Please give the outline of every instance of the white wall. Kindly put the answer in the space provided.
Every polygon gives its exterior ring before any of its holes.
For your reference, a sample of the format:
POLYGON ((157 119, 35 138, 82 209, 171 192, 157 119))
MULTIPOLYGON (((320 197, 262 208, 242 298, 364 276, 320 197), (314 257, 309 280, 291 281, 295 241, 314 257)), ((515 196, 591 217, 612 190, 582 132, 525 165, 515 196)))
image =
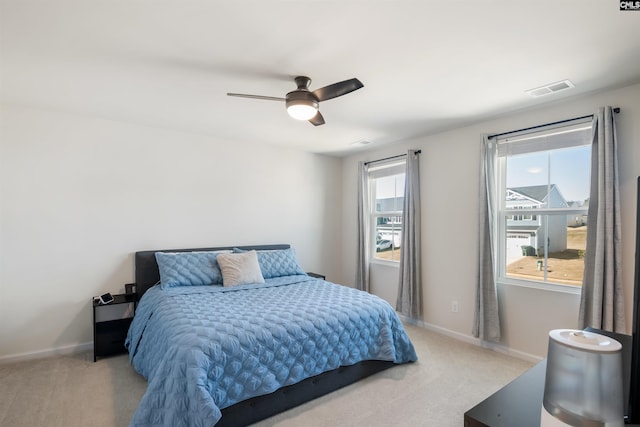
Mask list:
POLYGON ((57 349, 72 348, 92 341, 90 297, 105 292, 122 292, 124 283, 133 281, 133 253, 138 250, 244 244, 291 243, 296 250, 304 269, 325 273, 330 281, 338 276, 340 261, 340 240, 341 164, 337 158, 259 145, 217 140, 211 137, 68 114, 3 105, 0 115, 0 360, 57 349))
MULTIPOLYGON (((352 285, 355 277, 357 162, 403 153, 409 148, 421 149, 421 175, 423 210, 423 268, 425 323, 463 337, 471 337, 475 291, 478 193, 479 145, 480 134, 499 132, 589 114, 602 105, 619 106, 618 124, 623 233, 623 281, 629 326, 632 313, 636 178, 640 173, 640 84, 509 115, 436 135, 422 137, 340 159, 255 144, 223 141, 210 137, 62 113, 8 106, 0 108, 0 360, 79 345, 92 341, 90 297, 106 291, 121 292, 124 284, 133 280, 132 252, 148 249, 258 243, 292 243, 305 269, 325 273, 331 281, 352 285), (459 313, 450 312, 453 299, 459 302, 459 313)), ((577 326, 578 296, 509 286, 499 288, 505 347, 526 355, 543 356, 546 351, 548 329, 577 326)), ((372 280, 373 290, 395 305, 396 269, 376 265, 372 280)))
MULTIPOLYGON (((600 106, 608 105, 620 107, 622 111, 617 116, 623 236, 622 277, 626 301, 626 315, 629 328, 631 324, 634 268, 636 193, 636 178, 640 173, 640 84, 552 104, 534 110, 518 112, 493 120, 438 134, 416 138, 379 149, 356 154, 343 159, 343 249, 345 256, 340 281, 353 284, 355 277, 357 163, 404 153, 410 148, 421 149, 422 248, 424 323, 460 337, 471 339, 474 311, 477 250, 480 135, 507 131, 590 114, 600 106), (451 313, 451 303, 455 299, 459 304, 459 313, 451 313)), ((504 340, 501 344, 524 356, 542 357, 546 354, 549 329, 558 328, 576 328, 580 296, 511 286, 501 286, 498 290, 504 340)), ((374 291, 394 304, 397 284, 397 268, 378 265, 371 269, 374 291)))

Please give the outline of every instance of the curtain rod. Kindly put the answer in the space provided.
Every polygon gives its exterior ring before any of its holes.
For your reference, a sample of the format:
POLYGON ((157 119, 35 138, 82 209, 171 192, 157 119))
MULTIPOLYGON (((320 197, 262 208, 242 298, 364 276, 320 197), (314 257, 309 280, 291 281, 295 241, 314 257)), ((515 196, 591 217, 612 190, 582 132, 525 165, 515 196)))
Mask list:
MULTIPOLYGON (((589 118, 593 118, 593 114, 559 121, 558 121, 540 125, 530 127, 511 131, 490 135, 489 134, 488 139, 492 139, 498 137, 511 134, 535 129, 548 126, 566 123, 569 122, 589 118)), ((612 109, 616 113, 618 113, 622 110, 618 107, 612 109)))
MULTIPOLYGON (((372 163, 380 162, 397 158, 404 157, 408 154, 400 154, 402 155, 398 155, 384 158, 376 160, 365 162, 364 165, 368 165, 372 163)), ((416 149, 415 154, 420 154, 421 152, 421 150, 417 150, 416 149)))

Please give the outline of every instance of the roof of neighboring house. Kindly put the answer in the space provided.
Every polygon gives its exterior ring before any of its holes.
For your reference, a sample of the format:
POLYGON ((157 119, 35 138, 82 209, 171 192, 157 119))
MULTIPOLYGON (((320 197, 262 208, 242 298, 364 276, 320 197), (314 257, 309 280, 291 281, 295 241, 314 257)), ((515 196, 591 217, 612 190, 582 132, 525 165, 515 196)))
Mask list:
MULTIPOLYGON (((515 192, 534 200, 541 202, 543 202, 546 197, 548 193, 548 189, 547 185, 537 185, 539 186, 516 187, 506 189, 515 192)), ((556 186, 555 184, 551 184, 549 190, 549 194, 556 186)))

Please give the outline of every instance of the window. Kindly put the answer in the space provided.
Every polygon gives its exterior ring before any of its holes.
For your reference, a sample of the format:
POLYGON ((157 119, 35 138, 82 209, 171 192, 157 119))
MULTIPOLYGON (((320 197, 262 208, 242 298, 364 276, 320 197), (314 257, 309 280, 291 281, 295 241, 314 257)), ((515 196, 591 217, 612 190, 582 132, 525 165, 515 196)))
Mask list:
POLYGON ((381 261, 399 262, 400 258, 402 227, 406 161, 402 159, 383 163, 378 163, 369 166, 368 177, 371 203, 370 234, 372 260, 381 261))
POLYGON ((498 185, 497 230, 497 260, 498 280, 508 283, 516 283, 557 289, 561 286, 581 287, 586 244, 587 216, 590 188, 591 141, 591 122, 589 121, 524 134, 498 139, 497 181, 498 185))

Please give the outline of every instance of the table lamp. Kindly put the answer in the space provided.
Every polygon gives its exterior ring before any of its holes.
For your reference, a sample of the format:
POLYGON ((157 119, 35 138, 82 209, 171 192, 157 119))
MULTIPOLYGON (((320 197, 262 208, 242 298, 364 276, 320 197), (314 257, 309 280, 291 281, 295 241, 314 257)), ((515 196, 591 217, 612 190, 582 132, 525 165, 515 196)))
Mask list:
POLYGON ((618 341, 600 334, 585 331, 565 329, 557 329, 549 332, 548 358, 547 363, 541 421, 541 427, 570 426, 591 426, 624 427, 624 406, 622 368, 622 346, 618 341))

